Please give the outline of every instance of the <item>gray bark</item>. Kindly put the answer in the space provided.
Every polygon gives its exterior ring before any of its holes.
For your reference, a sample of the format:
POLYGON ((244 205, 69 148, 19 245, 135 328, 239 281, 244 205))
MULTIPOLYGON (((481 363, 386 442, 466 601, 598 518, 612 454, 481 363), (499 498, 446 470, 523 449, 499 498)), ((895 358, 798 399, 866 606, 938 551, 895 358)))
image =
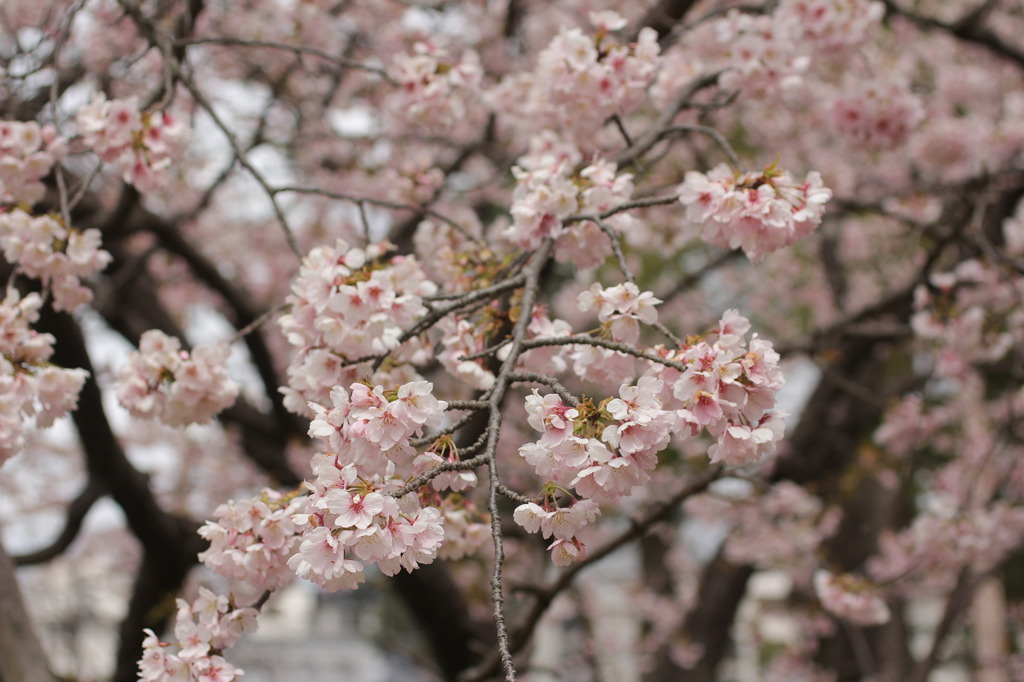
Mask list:
POLYGON ((18 586, 13 562, 0 543, 0 682, 56 682, 50 670, 40 642, 34 630, 18 586))

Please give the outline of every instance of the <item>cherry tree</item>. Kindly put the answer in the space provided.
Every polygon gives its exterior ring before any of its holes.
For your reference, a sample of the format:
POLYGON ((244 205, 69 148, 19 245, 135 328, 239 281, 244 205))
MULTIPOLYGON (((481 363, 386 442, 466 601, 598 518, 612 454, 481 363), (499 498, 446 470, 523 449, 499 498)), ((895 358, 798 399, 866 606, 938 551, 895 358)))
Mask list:
POLYGON ((0 551, 0 682, 52 680, 46 649, 31 632, 40 587, 17 588, 14 566, 39 566, 76 552, 111 556, 131 588, 120 621, 114 681, 232 680, 244 677, 230 647, 258 627, 263 606, 298 579, 328 591, 393 589, 422 629, 440 676, 447 680, 596 679, 924 680, 943 665, 984 680, 1024 679, 1024 594, 1018 581, 1024 536, 1024 68, 1024 13, 1014 0, 787 0, 759 3, 701 0, 411 2, 395 0, 6 0, 0 8, 0 246, 6 287, 0 303, 0 476, 5 544, 58 514, 61 530, 23 554, 0 551), (89 510, 108 497, 123 511, 124 528, 114 536, 80 532, 89 510), (554 660, 542 660, 533 635, 561 623, 569 634, 554 660), (608 636, 609 593, 628 599, 632 630, 608 636), (614 555, 635 567, 612 578, 598 568, 614 555), (629 671, 608 672, 616 651, 630 659, 629 671), (938 605, 938 615, 922 625, 921 605, 938 605))

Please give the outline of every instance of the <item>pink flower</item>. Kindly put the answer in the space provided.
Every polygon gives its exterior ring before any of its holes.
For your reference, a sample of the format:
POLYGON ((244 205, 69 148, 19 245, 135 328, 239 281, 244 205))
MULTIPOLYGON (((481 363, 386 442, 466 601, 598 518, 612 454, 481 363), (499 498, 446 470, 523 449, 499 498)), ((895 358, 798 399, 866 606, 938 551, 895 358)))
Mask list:
POLYGON ((432 395, 433 384, 426 381, 417 381, 401 385, 398 391, 397 399, 392 408, 396 417, 407 424, 412 424, 419 426, 436 427, 440 422, 444 411, 447 407, 447 402, 439 401, 432 395))
POLYGON ((890 610, 875 588, 862 578, 849 574, 836 575, 824 569, 820 569, 815 572, 813 581, 815 592, 826 610, 857 625, 872 626, 884 624, 891 618, 890 610))
POLYGON ((660 302, 650 291, 641 292, 635 284, 629 282, 605 289, 598 283, 593 284, 590 289, 580 293, 578 299, 579 310, 585 311, 596 307, 598 311, 598 318, 610 331, 613 340, 634 345, 639 339, 639 323, 652 324, 657 321, 657 311, 654 306, 660 302))
MULTIPOLYGON (((365 561, 378 562, 391 556, 395 547, 395 537, 387 527, 371 524, 356 532, 353 537, 356 541, 353 546, 353 550, 359 558, 365 561)), ((399 544, 398 552, 405 548, 399 544)))
POLYGON ((533 394, 526 397, 526 409, 530 426, 543 434, 540 441, 541 446, 550 448, 562 442, 572 434, 573 426, 573 421, 578 415, 578 410, 564 404, 559 396, 555 394, 548 394, 541 397, 537 389, 533 389, 533 394))
POLYGON ((187 127, 179 123, 176 117, 164 112, 141 112, 136 98, 108 100, 101 94, 96 94, 91 102, 78 110, 76 119, 83 142, 104 161, 113 164, 120 169, 124 180, 135 185, 142 193, 158 190, 164 183, 166 169, 182 156, 186 142, 187 127))
POLYGON ((315 505, 324 509, 335 515, 335 526, 339 528, 353 528, 364 529, 372 523, 374 516, 382 512, 385 506, 385 497, 379 493, 372 492, 365 495, 353 494, 344 489, 332 488, 315 505))
POLYGON ((333 574, 335 563, 343 560, 342 547, 330 529, 319 525, 305 532, 299 547, 299 551, 288 560, 288 566, 300 577, 316 582, 316 576, 327 578, 333 574))
POLYGON ((149 330, 142 335, 138 352, 130 355, 127 363, 121 367, 115 389, 120 402, 134 417, 159 419, 170 426, 182 426, 210 421, 216 414, 233 404, 240 390, 240 386, 229 378, 226 367, 230 350, 227 345, 197 346, 191 354, 181 349, 179 340, 168 336, 157 330, 149 330))
POLYGON ((198 671, 198 682, 232 682, 242 675, 243 671, 233 666, 220 656, 211 656, 200 664, 195 666, 198 671))
POLYGON ((700 230, 705 241, 723 248, 741 248, 752 261, 758 261, 771 252, 791 244, 810 233, 821 221, 825 204, 831 197, 831 191, 823 186, 820 174, 811 171, 802 183, 797 183, 789 172, 769 168, 760 173, 734 173, 723 163, 705 175, 694 171, 688 172, 678 190, 680 202, 687 206, 687 223, 700 230))
POLYGON ((600 513, 598 505, 592 500, 578 500, 570 506, 553 510, 541 522, 541 528, 545 538, 553 536, 557 539, 568 540, 576 536, 585 525, 594 521, 600 513))
POLYGON ((739 466, 758 461, 768 452, 772 451, 777 441, 781 439, 783 423, 781 419, 772 419, 763 425, 755 428, 745 425, 729 425, 719 438, 718 442, 710 447, 708 453, 711 462, 722 462, 729 466, 739 466))
POLYGON ((914 128, 924 117, 924 109, 916 97, 912 94, 908 83, 893 79, 880 81, 874 80, 863 83, 848 83, 843 89, 843 94, 833 100, 829 111, 833 128, 840 135, 846 138, 852 148, 873 151, 898 148, 907 142, 914 128))
POLYGON ((547 548, 551 553, 552 562, 558 566, 567 566, 576 561, 582 560, 586 558, 588 553, 585 545, 576 538, 569 539, 557 539, 547 548))
POLYGON ((58 418, 76 407, 79 393, 88 375, 85 370, 60 368, 47 362, 53 352, 54 337, 49 334, 41 334, 30 328, 38 319, 43 300, 39 294, 31 293, 22 298, 16 288, 9 288, 0 306, 0 416, 0 465, 23 448, 25 423, 34 416, 37 427, 48 427, 58 418))
POLYGON ((598 462, 580 471, 570 483, 580 495, 601 502, 611 501, 628 494, 637 486, 646 481, 648 477, 631 458, 621 456, 610 459, 606 462, 598 462))
POLYGON ((542 521, 548 518, 549 514, 541 506, 531 502, 518 506, 513 513, 513 518, 515 522, 524 528, 527 532, 534 533, 540 530, 542 521))
POLYGON ((622 421, 631 420, 644 424, 649 422, 663 412, 661 408, 662 404, 658 396, 664 385, 661 380, 650 376, 641 377, 636 386, 624 385, 620 386, 620 397, 609 401, 605 409, 616 419, 622 421))

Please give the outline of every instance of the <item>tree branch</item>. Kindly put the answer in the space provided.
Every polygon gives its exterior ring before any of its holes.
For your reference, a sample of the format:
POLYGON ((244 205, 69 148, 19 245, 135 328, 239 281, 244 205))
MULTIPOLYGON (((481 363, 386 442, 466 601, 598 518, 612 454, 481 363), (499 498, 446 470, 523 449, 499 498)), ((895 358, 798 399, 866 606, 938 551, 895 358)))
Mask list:
POLYGON ((78 535, 85 517, 95 502, 102 498, 106 491, 102 483, 90 476, 85 487, 68 506, 66 513, 65 525, 60 534, 49 546, 31 553, 12 557, 15 566, 27 566, 47 562, 62 554, 72 543, 78 535))

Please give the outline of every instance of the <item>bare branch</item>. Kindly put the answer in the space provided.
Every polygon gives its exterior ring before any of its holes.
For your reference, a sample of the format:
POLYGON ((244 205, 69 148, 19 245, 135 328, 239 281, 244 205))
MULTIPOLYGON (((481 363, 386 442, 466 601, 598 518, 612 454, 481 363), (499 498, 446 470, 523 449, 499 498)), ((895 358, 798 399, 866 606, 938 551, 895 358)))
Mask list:
POLYGON ((84 489, 70 503, 66 511, 65 525, 59 535, 49 546, 31 553, 11 557, 15 565, 20 566, 33 565, 49 561, 61 555, 72 543, 78 535, 85 517, 95 502, 102 498, 106 491, 104 487, 97 479, 90 477, 84 489))
POLYGON ((379 76, 393 85, 396 84, 384 68, 368 64, 328 53, 313 47, 262 40, 233 38, 234 37, 205 37, 173 41, 175 45, 186 46, 210 44, 251 48, 268 48, 292 52, 298 55, 308 55, 317 57, 343 69, 352 69, 364 71, 379 76))

